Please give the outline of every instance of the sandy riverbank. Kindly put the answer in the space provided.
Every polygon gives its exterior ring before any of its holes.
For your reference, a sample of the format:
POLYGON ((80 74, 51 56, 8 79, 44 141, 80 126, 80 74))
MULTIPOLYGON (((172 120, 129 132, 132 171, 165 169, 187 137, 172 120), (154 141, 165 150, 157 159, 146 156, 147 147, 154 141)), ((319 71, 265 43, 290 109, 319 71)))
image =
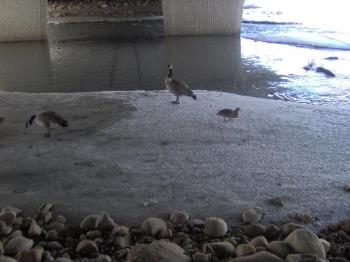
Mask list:
POLYGON ((241 208, 260 206, 267 212, 266 220, 285 220, 289 213, 295 211, 309 214, 320 224, 335 222, 350 216, 348 194, 343 189, 343 185, 349 182, 349 108, 340 106, 316 106, 262 99, 217 92, 197 91, 198 101, 183 98, 179 106, 174 106, 168 102, 173 99, 167 92, 112 92, 69 94, 47 94, 1 93, 2 116, 6 118, 0 129, 1 166, 0 171, 0 206, 13 205, 28 211, 46 201, 55 203, 58 211, 72 217, 80 218, 84 215, 108 209, 119 222, 138 223, 148 215, 163 216, 176 209, 185 210, 192 216, 203 217, 215 215, 233 222, 238 221, 241 208), (51 139, 42 138, 45 131, 36 126, 26 130, 24 124, 31 114, 48 109, 58 111, 72 124, 68 129, 55 129, 51 139), (239 119, 226 123, 215 114, 217 109, 238 106, 243 109, 239 119), (283 209, 268 204, 269 198, 280 195, 287 203, 283 209), (145 206, 146 201, 154 205, 145 206))

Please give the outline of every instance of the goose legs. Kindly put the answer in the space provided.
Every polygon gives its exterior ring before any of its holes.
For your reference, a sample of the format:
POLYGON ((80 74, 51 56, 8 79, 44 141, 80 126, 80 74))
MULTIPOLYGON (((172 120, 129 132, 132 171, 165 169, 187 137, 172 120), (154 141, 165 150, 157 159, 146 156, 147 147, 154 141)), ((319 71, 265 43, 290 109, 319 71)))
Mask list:
POLYGON ((179 104, 179 96, 176 97, 178 98, 174 101, 171 102, 174 104, 179 104))

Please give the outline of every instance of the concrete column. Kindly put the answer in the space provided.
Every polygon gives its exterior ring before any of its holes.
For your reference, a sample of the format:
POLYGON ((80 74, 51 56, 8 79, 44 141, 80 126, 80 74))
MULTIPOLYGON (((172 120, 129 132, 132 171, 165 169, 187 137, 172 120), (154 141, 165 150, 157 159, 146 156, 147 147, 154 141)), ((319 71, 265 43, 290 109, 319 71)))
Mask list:
POLYGON ((47 0, 0 0, 0 41, 21 41, 44 40, 47 38, 47 0))
POLYGON ((165 31, 168 35, 191 34, 195 35, 200 34, 239 34, 240 32, 242 17, 244 0, 163 0, 162 3, 165 27, 165 31))

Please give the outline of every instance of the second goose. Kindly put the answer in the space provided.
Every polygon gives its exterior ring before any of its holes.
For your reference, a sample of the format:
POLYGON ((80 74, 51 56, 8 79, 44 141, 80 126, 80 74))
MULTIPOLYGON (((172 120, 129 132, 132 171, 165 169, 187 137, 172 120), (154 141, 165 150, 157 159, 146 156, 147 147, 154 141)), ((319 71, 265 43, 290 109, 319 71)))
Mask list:
POLYGON ((29 120, 26 123, 26 128, 27 128, 32 125, 34 121, 38 125, 47 129, 47 133, 44 134, 44 138, 45 137, 49 138, 51 135, 51 127, 54 123, 54 125, 58 125, 64 128, 68 126, 68 122, 55 112, 53 111, 45 111, 31 116, 29 120))

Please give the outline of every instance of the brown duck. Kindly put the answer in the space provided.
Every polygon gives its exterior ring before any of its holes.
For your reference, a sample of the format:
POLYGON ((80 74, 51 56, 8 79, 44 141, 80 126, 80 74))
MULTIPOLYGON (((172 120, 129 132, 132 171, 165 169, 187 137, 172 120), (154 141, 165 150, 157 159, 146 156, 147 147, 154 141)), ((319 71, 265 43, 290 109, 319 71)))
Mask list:
POLYGON ((239 111, 241 110, 238 106, 235 110, 231 109, 222 109, 217 112, 218 115, 223 117, 225 121, 228 119, 233 119, 238 117, 239 115, 239 111))

